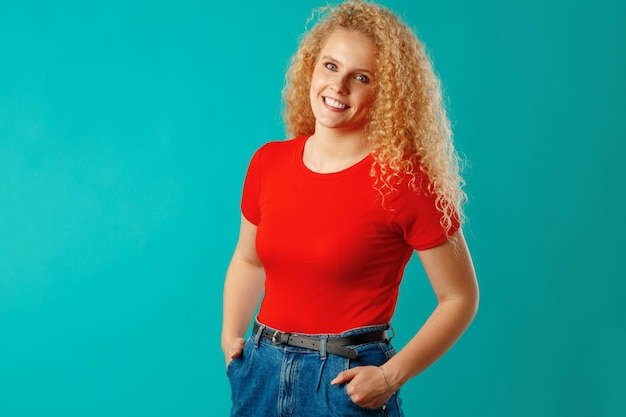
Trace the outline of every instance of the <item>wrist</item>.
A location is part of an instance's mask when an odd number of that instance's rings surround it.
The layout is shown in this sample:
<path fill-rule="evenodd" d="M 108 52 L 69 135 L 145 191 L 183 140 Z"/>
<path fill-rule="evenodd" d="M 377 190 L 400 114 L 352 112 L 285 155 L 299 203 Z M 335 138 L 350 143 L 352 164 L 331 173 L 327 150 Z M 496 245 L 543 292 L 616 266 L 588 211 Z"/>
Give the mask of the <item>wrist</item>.
<path fill-rule="evenodd" d="M 394 393 L 399 390 L 403 383 L 401 379 L 393 366 L 390 366 L 389 362 L 385 363 L 385 364 L 378 367 L 381 374 L 384 378 L 384 382 L 385 382 L 390 392 Z"/>
<path fill-rule="evenodd" d="M 232 345 L 235 340 L 240 338 L 240 336 L 229 334 L 223 334 L 221 339 L 221 343 L 222 351 L 225 353 L 230 350 L 230 349 Z"/>
<path fill-rule="evenodd" d="M 382 366 L 379 366 L 378 368 L 383 379 L 385 384 L 386 384 L 388 392 L 391 394 L 392 394 L 395 392 L 391 387 L 388 380 L 387 379 L 384 370 Z"/>

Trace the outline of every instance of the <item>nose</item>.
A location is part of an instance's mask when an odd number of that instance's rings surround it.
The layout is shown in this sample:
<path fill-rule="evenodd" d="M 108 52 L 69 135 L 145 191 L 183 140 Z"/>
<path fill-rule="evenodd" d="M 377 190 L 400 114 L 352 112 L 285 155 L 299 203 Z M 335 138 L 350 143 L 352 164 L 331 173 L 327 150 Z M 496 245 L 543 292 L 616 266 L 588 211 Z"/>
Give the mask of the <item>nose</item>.
<path fill-rule="evenodd" d="M 348 81 L 347 77 L 342 76 L 338 76 L 334 78 L 334 79 L 331 86 L 331 90 L 335 91 L 337 94 L 341 95 L 345 95 L 349 93 Z"/>

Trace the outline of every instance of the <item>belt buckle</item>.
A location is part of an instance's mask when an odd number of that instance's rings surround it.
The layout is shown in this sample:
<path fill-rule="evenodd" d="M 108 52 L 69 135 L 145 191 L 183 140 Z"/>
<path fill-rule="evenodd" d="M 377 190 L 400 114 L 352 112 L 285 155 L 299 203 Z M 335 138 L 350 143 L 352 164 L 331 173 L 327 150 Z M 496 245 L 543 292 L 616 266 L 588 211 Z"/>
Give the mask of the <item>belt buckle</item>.
<path fill-rule="evenodd" d="M 278 331 L 275 331 L 271 339 L 274 344 L 282 344 L 287 343 L 289 338 L 289 334 Z M 287 337 L 285 339 L 284 335 L 285 336 Z"/>

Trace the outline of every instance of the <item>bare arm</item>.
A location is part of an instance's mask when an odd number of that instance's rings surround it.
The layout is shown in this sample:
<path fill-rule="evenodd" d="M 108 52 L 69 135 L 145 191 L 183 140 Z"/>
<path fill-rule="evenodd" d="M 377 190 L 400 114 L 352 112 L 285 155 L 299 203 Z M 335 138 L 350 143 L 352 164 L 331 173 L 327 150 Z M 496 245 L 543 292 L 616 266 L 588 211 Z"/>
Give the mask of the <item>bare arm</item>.
<path fill-rule="evenodd" d="M 384 380 L 380 370 L 375 367 L 356 368 L 340 373 L 334 382 L 338 384 L 349 381 L 348 392 L 354 401 L 366 407 L 378 407 L 386 402 L 390 395 L 411 378 L 420 373 L 438 359 L 456 342 L 472 321 L 477 311 L 479 293 L 474 269 L 469 251 L 461 231 L 455 234 L 456 245 L 449 241 L 435 248 L 418 252 L 420 258 L 438 301 L 438 305 L 421 328 L 403 349 L 383 366 Z"/>
<path fill-rule="evenodd" d="M 456 342 L 472 321 L 477 311 L 479 295 L 475 273 L 470 254 L 462 233 L 458 232 L 456 236 L 457 241 L 456 246 L 449 241 L 435 248 L 418 253 L 437 298 L 439 304 L 419 331 L 401 351 L 385 365 L 390 384 L 395 390 L 414 376 L 420 373 L 439 358 Z"/>
<path fill-rule="evenodd" d="M 244 343 L 244 337 L 255 312 L 264 289 L 265 273 L 262 265 L 257 255 L 255 243 L 257 227 L 242 216 L 239 239 L 227 271 L 224 287 L 222 335 L 221 342 L 227 366 L 232 359 L 240 356 Z"/>

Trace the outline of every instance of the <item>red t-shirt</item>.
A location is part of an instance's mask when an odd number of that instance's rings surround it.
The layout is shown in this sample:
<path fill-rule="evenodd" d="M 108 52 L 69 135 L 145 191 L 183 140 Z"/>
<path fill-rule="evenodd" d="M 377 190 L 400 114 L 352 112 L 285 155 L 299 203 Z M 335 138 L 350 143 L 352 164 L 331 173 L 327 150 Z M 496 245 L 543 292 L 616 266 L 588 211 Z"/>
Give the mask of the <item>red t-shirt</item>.
<path fill-rule="evenodd" d="M 371 156 L 340 172 L 323 174 L 313 172 L 304 165 L 302 157 L 307 136 L 286 141 L 268 143 L 259 149 L 252 158 L 244 184 L 241 208 L 244 217 L 257 226 L 256 250 L 266 272 L 265 291 L 258 318 L 265 325 L 284 331 L 311 334 L 334 334 L 358 327 L 388 323 L 392 318 L 404 269 L 414 250 L 429 249 L 442 243 L 448 238 L 440 225 L 441 214 L 436 210 L 433 196 L 423 192 L 418 194 L 407 187 L 406 181 L 397 186 L 395 191 L 383 201 L 370 173 L 373 161 Z M 450 235 L 459 227 L 456 223 Z"/>

